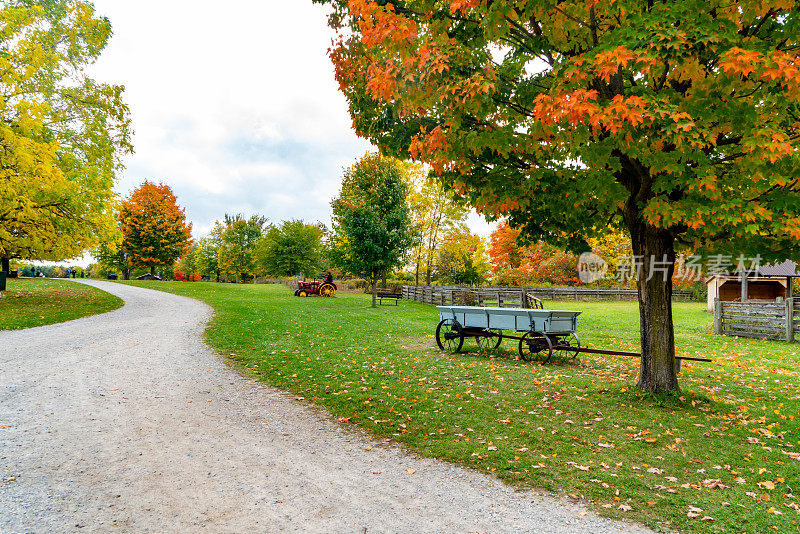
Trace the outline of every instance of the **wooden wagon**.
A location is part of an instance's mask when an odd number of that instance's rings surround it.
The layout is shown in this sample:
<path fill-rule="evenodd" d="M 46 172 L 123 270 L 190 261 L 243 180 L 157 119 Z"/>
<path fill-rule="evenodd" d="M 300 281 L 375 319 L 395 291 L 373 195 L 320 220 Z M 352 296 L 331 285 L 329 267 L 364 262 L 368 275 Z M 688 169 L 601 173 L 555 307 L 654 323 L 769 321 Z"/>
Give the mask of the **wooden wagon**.
<path fill-rule="evenodd" d="M 437 306 L 440 316 L 440 321 L 436 328 L 436 343 L 442 351 L 458 352 L 462 349 L 465 339 L 472 337 L 481 349 L 490 350 L 498 348 L 504 339 L 512 339 L 518 342 L 518 351 L 521 359 L 527 361 L 534 355 L 542 355 L 546 364 L 554 355 L 560 357 L 575 357 L 579 353 L 629 356 L 641 358 L 641 353 L 636 352 L 590 348 L 581 346 L 577 333 L 577 318 L 581 311 L 463 306 Z M 710 359 L 684 356 L 677 356 L 678 369 L 682 360 L 710 362 Z M 520 336 L 507 333 L 509 331 L 523 334 Z"/>
<path fill-rule="evenodd" d="M 495 349 L 501 344 L 503 339 L 513 339 L 518 341 L 518 349 L 521 359 L 527 361 L 532 355 L 541 353 L 547 362 L 555 355 L 565 355 L 569 353 L 573 358 L 578 352 L 572 349 L 580 348 L 580 341 L 577 335 L 577 317 L 581 311 L 463 306 L 437 306 L 441 319 L 436 329 L 436 341 L 440 349 L 455 352 L 460 351 L 466 338 L 473 338 L 481 349 Z M 521 336 L 511 335 L 507 331 L 523 334 Z"/>

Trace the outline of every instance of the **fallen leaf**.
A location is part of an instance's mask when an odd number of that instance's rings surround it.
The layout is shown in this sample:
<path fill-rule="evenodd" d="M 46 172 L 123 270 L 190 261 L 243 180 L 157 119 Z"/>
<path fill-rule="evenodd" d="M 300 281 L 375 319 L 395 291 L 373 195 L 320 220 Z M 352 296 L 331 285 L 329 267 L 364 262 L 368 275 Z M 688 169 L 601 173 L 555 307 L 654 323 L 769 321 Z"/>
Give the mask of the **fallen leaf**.
<path fill-rule="evenodd" d="M 775 484 L 771 481 L 761 481 L 763 482 L 758 482 L 758 485 L 766 489 L 771 490 L 775 489 Z"/>
<path fill-rule="evenodd" d="M 714 521 L 714 518 L 709 516 L 703 516 L 701 519 L 701 521 Z"/>
<path fill-rule="evenodd" d="M 410 475 L 413 474 L 415 474 L 417 471 L 415 469 L 409 468 L 407 470 L 406 468 L 406 473 Z"/>
<path fill-rule="evenodd" d="M 623 511 L 630 511 L 633 509 L 628 505 L 624 504 L 620 504 L 617 508 Z"/>

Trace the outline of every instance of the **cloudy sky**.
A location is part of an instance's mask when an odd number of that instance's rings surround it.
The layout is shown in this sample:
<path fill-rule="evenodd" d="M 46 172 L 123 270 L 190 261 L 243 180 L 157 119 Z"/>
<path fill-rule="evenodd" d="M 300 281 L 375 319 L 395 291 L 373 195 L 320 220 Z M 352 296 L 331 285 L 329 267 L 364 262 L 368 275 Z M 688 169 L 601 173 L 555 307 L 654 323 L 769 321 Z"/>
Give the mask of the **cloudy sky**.
<path fill-rule="evenodd" d="M 170 184 L 194 225 L 194 237 L 200 237 L 225 213 L 264 214 L 274 223 L 292 218 L 330 223 L 329 201 L 338 193 L 342 170 L 372 147 L 353 133 L 344 97 L 339 93 L 326 52 L 333 34 L 326 25 L 325 9 L 306 0 L 229 0 L 221 4 L 182 0 L 94 0 L 96 11 L 111 20 L 114 34 L 104 54 L 91 71 L 93 76 L 105 82 L 124 85 L 133 117 L 135 154 L 128 158 L 117 188 L 124 196 L 145 179 Z M 486 237 L 490 228 L 476 215 L 470 220 L 472 229 Z"/>

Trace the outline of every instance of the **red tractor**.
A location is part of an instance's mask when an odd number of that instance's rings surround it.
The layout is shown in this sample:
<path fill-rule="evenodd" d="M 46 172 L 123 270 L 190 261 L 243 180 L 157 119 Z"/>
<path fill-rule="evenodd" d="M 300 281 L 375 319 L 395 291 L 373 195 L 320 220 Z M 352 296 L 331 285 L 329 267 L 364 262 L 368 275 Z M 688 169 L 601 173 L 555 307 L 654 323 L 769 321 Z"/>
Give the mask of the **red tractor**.
<path fill-rule="evenodd" d="M 298 289 L 294 292 L 295 296 L 305 297 L 311 295 L 318 295 L 324 297 L 334 297 L 337 287 L 334 283 L 321 280 L 313 280 L 311 281 L 298 281 Z"/>

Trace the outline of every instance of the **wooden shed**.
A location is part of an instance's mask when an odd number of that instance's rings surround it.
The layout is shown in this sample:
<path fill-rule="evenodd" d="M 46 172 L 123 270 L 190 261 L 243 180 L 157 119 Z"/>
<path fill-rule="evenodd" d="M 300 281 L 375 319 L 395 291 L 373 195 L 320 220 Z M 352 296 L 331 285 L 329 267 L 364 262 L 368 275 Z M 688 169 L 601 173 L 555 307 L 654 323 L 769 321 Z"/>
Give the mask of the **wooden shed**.
<path fill-rule="evenodd" d="M 797 264 L 791 261 L 786 261 L 780 264 L 760 266 L 754 273 L 749 273 L 729 275 L 721 275 L 710 277 L 707 281 L 707 308 L 709 312 L 713 312 L 715 299 L 728 302 L 754 300 L 774 300 L 792 298 L 792 281 L 794 277 L 800 276 L 797 271 Z"/>

